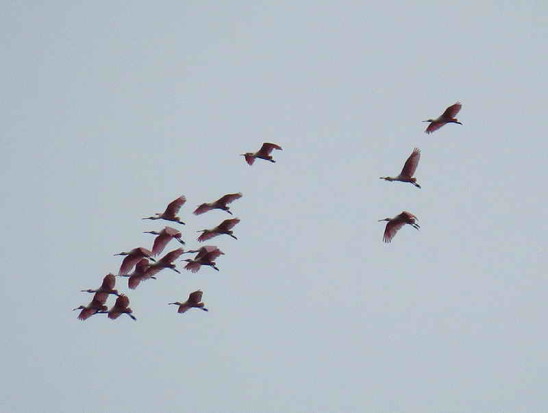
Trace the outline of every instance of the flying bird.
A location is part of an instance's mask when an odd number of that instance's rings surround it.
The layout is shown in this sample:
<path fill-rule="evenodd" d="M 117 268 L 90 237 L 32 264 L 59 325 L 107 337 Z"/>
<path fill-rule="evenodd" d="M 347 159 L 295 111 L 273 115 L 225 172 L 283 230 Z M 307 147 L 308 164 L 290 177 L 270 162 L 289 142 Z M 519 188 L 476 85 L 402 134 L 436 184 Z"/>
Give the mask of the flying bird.
<path fill-rule="evenodd" d="M 134 289 L 143 281 L 150 278 L 156 278 L 153 276 L 147 276 L 147 271 L 150 267 L 150 263 L 148 259 L 143 258 L 135 265 L 135 270 L 131 274 L 125 275 L 130 278 L 128 278 L 128 286 L 130 289 Z"/>
<path fill-rule="evenodd" d="M 395 177 L 380 177 L 380 178 L 390 182 L 395 181 L 405 182 L 412 183 L 415 187 L 421 188 L 421 186 L 416 183 L 416 178 L 413 177 L 418 166 L 421 154 L 420 150 L 418 148 L 414 148 L 413 152 L 408 158 L 405 163 L 403 168 L 399 175 Z"/>
<path fill-rule="evenodd" d="M 193 259 L 185 259 L 186 263 L 185 269 L 195 273 L 198 272 L 201 266 L 204 265 L 210 266 L 219 272 L 219 270 L 216 266 L 215 259 L 224 254 L 220 249 L 215 246 L 204 246 L 197 250 L 188 251 L 186 252 L 198 253 Z"/>
<path fill-rule="evenodd" d="M 82 305 L 72 310 L 81 310 L 78 316 L 78 319 L 83 321 L 95 314 L 107 310 L 107 306 L 105 305 L 108 295 L 108 294 L 103 292 L 99 292 L 94 295 L 94 297 L 91 302 L 86 306 Z"/>
<path fill-rule="evenodd" d="M 134 320 L 136 320 L 136 317 L 132 315 L 132 310 L 129 306 L 129 298 L 125 295 L 121 294 L 117 299 L 114 305 L 110 310 L 106 311 L 99 311 L 99 313 L 108 313 L 108 318 L 113 320 L 118 318 L 122 314 L 126 314 Z"/>
<path fill-rule="evenodd" d="M 209 211 L 213 209 L 220 209 L 227 212 L 232 215 L 232 213 L 229 208 L 227 204 L 228 204 L 242 197 L 242 193 L 235 193 L 231 194 L 227 194 L 217 200 L 213 202 L 207 203 L 203 203 L 197 207 L 193 214 L 199 215 Z"/>
<path fill-rule="evenodd" d="M 181 273 L 176 268 L 175 264 L 173 262 L 181 256 L 184 252 L 183 247 L 175 250 L 171 251 L 165 255 L 159 260 L 156 263 L 149 266 L 145 273 L 145 277 L 152 278 L 156 274 L 165 268 L 168 268 L 178 273 Z"/>
<path fill-rule="evenodd" d="M 383 241 L 389 244 L 393 238 L 398 231 L 406 224 L 408 224 L 418 230 L 421 227 L 415 222 L 419 219 L 412 214 L 406 211 L 404 211 L 396 216 L 392 218 L 387 218 L 379 220 L 379 222 L 388 221 L 384 232 Z"/>
<path fill-rule="evenodd" d="M 205 311 L 209 311 L 205 307 L 203 302 L 201 302 L 203 293 L 200 289 L 189 294 L 187 301 L 181 302 L 167 303 L 170 305 L 179 305 L 178 313 L 183 313 L 192 308 L 199 308 Z"/>
<path fill-rule="evenodd" d="M 115 289 L 114 288 L 116 280 L 114 274 L 110 273 L 103 278 L 103 280 L 101 286 L 97 289 L 91 289 L 81 290 L 81 292 L 96 293 L 100 293 L 119 295 L 117 290 Z"/>
<path fill-rule="evenodd" d="M 148 258 L 155 261 L 152 257 L 152 252 L 145 248 L 139 247 L 135 248 L 128 252 L 122 252 L 114 255 L 116 256 L 120 255 L 122 256 L 126 256 L 122 262 L 118 275 L 124 275 L 129 273 L 140 259 L 144 258 Z"/>
<path fill-rule="evenodd" d="M 442 115 L 435 119 L 429 119 L 422 122 L 430 122 L 430 123 L 424 132 L 428 134 L 432 133 L 448 123 L 456 123 L 461 125 L 463 124 L 454 117 L 458 114 L 462 107 L 461 103 L 458 102 L 448 107 L 445 111 L 444 111 Z"/>
<path fill-rule="evenodd" d="M 282 147 L 278 145 L 273 143 L 269 143 L 265 142 L 261 147 L 260 150 L 254 153 L 250 152 L 245 153 L 240 155 L 245 157 L 246 162 L 250 165 L 254 165 L 253 164 L 256 158 L 258 158 L 269 161 L 275 164 L 275 161 L 270 154 L 274 149 L 278 150 L 282 150 Z"/>
<path fill-rule="evenodd" d="M 214 237 L 219 235 L 224 234 L 228 235 L 235 239 L 238 239 L 233 234 L 232 228 L 240 222 L 240 219 L 236 218 L 230 219 L 225 220 L 220 224 L 216 227 L 211 229 L 206 229 L 198 231 L 203 233 L 198 237 L 198 241 L 201 242 L 208 240 Z"/>
<path fill-rule="evenodd" d="M 184 246 L 185 242 L 181 239 L 182 235 L 181 232 L 171 227 L 167 226 L 159 232 L 157 231 L 149 231 L 143 232 L 152 234 L 157 236 L 154 241 L 152 251 L 152 255 L 156 256 L 162 252 L 167 244 L 173 239 L 175 239 Z"/>
<path fill-rule="evenodd" d="M 156 213 L 155 216 L 147 217 L 141 219 L 156 220 L 161 219 L 165 220 L 179 223 L 185 225 L 180 219 L 177 215 L 182 205 L 186 202 L 186 198 L 183 196 L 181 196 L 170 203 L 169 203 L 166 209 L 163 213 Z"/>

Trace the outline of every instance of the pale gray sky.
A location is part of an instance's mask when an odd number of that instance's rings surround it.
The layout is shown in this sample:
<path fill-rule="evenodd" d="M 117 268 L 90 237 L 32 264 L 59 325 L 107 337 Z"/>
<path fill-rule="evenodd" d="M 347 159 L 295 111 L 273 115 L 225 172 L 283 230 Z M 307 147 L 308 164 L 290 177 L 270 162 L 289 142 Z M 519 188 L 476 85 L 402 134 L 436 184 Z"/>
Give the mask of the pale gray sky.
<path fill-rule="evenodd" d="M 168 1 L 160 2 L 6 1 L 1 16 L 1 105 L 3 158 L 0 212 L 4 237 L 1 301 L 3 380 L 0 410 L 4 412 L 281 412 L 380 412 L 393 413 L 546 412 L 548 369 L 546 318 L 548 308 L 545 162 L 548 149 L 546 123 L 548 4 L 542 1 L 413 2 L 311 1 Z M 164 222 L 140 221 L 183 193 L 189 200 L 182 210 L 183 234 L 189 248 L 196 247 L 197 230 L 215 225 L 229 216 L 220 210 L 193 217 L 194 207 L 231 191 L 245 194 L 231 208 L 242 222 L 234 229 L 239 241 L 224 236 L 213 241 L 227 254 L 218 259 L 219 273 L 204 267 L 198 274 L 165 272 L 131 292 L 123 278 L 117 285 L 129 295 L 137 323 L 124 316 L 114 322 L 99 315 L 81 323 L 70 310 L 92 298 L 78 290 L 97 287 L 105 273 L 117 271 L 121 260 L 112 254 L 152 243 L 152 237 L 141 232 L 164 227 Z M 421 231 L 403 227 L 391 244 L 382 243 L 384 224 L 376 221 L 408 209 L 420 219 Z M 417 174 L 422 189 L 377 178 L 397 174 L 415 145 L 423 151 Z M 459 125 L 448 125 L 431 135 L 424 134 L 425 120 L 459 99 L 463 104 Z M 263 140 L 282 145 L 275 164 L 259 161 L 250 168 L 238 154 L 258 149 Z M 199 287 L 210 313 L 195 310 L 179 316 L 168 302 L 180 300 Z"/>

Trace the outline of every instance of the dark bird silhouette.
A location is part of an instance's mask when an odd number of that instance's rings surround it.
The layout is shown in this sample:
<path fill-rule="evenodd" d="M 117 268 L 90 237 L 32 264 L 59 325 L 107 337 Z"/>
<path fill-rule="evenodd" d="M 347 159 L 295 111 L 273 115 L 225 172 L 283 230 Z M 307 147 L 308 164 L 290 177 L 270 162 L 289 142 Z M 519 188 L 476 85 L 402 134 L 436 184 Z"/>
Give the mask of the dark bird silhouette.
<path fill-rule="evenodd" d="M 278 150 L 282 150 L 282 147 L 278 145 L 273 143 L 269 143 L 265 142 L 261 147 L 260 150 L 254 153 L 252 152 L 248 152 L 240 155 L 245 157 L 246 162 L 250 165 L 254 165 L 253 164 L 256 158 L 266 160 L 274 163 L 275 161 L 270 154 L 274 149 Z"/>
<path fill-rule="evenodd" d="M 379 177 L 387 181 L 396 181 L 412 183 L 415 187 L 421 188 L 421 186 L 416 183 L 416 178 L 413 177 L 418 166 L 421 154 L 419 149 L 415 148 L 412 153 L 408 158 L 405 163 L 403 168 L 399 175 L 395 177 Z"/>
<path fill-rule="evenodd" d="M 161 219 L 165 220 L 179 223 L 184 225 L 185 223 L 181 221 L 177 215 L 182 205 L 186 202 L 186 198 L 183 196 L 181 196 L 170 203 L 169 203 L 166 209 L 163 213 L 156 213 L 155 216 L 147 217 L 141 219 L 150 220 L 156 220 Z"/>
<path fill-rule="evenodd" d="M 183 313 L 192 308 L 199 308 L 204 311 L 208 311 L 208 309 L 204 307 L 204 303 L 201 302 L 203 293 L 201 290 L 197 290 L 197 291 L 190 293 L 188 299 L 184 302 L 179 302 L 167 303 L 170 305 L 179 305 L 178 313 Z"/>
<path fill-rule="evenodd" d="M 217 200 L 213 202 L 207 203 L 203 203 L 197 207 L 193 214 L 199 215 L 209 211 L 213 209 L 219 209 L 227 212 L 232 215 L 232 213 L 229 209 L 228 204 L 242 197 L 242 193 L 233 193 L 231 194 L 227 194 Z"/>
<path fill-rule="evenodd" d="M 198 241 L 202 242 L 210 239 L 214 237 L 219 235 L 224 234 L 228 235 L 235 239 L 238 239 L 233 234 L 232 228 L 240 222 L 240 219 L 236 218 L 232 218 L 234 219 L 229 219 L 225 220 L 220 224 L 216 227 L 211 229 L 206 229 L 198 231 L 203 233 L 198 237 Z"/>
<path fill-rule="evenodd" d="M 392 239 L 395 235 L 404 225 L 408 224 L 418 230 L 421 227 L 414 221 L 418 220 L 416 216 L 406 211 L 404 211 L 396 216 L 392 218 L 387 218 L 379 220 L 379 222 L 388 221 L 385 228 L 383 239 L 383 242 L 390 243 Z"/>
<path fill-rule="evenodd" d="M 173 239 L 175 239 L 184 246 L 185 242 L 181 239 L 182 235 L 181 232 L 171 227 L 167 226 L 159 232 L 157 231 L 148 231 L 144 232 L 150 234 L 157 235 L 154 241 L 152 251 L 152 255 L 156 256 L 162 252 L 167 244 Z"/>
<path fill-rule="evenodd" d="M 432 133 L 448 123 L 456 123 L 462 125 L 462 123 L 458 121 L 455 117 L 461 109 L 462 107 L 461 103 L 458 102 L 448 107 L 448 108 L 444 111 L 442 115 L 435 119 L 429 119 L 422 122 L 430 122 L 430 123 L 424 132 L 428 134 Z"/>

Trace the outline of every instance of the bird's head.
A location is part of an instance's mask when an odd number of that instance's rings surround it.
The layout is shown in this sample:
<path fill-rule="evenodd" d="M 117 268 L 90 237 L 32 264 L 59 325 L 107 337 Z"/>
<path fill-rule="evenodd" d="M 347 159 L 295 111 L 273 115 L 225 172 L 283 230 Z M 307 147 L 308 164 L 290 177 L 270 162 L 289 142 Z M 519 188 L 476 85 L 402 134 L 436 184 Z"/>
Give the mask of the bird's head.
<path fill-rule="evenodd" d="M 391 177 L 381 177 L 379 178 L 387 181 L 393 181 L 395 180 Z"/>
<path fill-rule="evenodd" d="M 81 305 L 78 307 L 73 309 L 72 311 L 79 310 L 87 308 L 86 307 L 82 305 Z"/>
<path fill-rule="evenodd" d="M 436 121 L 433 119 L 430 119 L 422 121 L 423 122 L 431 122 L 429 123 Z"/>
<path fill-rule="evenodd" d="M 146 231 L 142 233 L 146 233 L 155 235 L 159 235 L 159 232 L 157 231 Z"/>
<path fill-rule="evenodd" d="M 389 221 L 392 219 L 390 218 L 386 218 L 378 220 L 378 222 Z"/>
<path fill-rule="evenodd" d="M 180 305 L 182 304 L 178 302 L 174 302 L 172 303 L 168 303 L 168 305 Z"/>
<path fill-rule="evenodd" d="M 127 252 L 122 252 L 120 253 L 114 254 L 114 256 L 126 256 L 130 254 Z"/>

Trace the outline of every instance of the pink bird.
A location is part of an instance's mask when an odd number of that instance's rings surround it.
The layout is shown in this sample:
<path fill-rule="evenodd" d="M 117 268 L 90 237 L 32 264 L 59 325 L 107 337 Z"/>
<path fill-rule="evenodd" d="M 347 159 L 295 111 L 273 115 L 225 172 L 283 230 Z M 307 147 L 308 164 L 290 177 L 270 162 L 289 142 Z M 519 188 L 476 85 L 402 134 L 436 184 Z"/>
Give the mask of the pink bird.
<path fill-rule="evenodd" d="M 108 295 L 108 294 L 103 292 L 99 292 L 94 295 L 94 297 L 91 302 L 86 306 L 80 306 L 72 310 L 83 310 L 78 314 L 78 319 L 83 321 L 95 314 L 107 310 L 107 306 L 105 305 Z"/>
<path fill-rule="evenodd" d="M 396 216 L 392 218 L 387 218 L 379 220 L 379 222 L 388 221 L 384 232 L 383 241 L 387 243 L 390 243 L 392 239 L 399 230 L 406 224 L 408 224 L 418 230 L 420 227 L 415 221 L 419 219 L 412 214 L 406 211 L 404 211 Z"/>
<path fill-rule="evenodd" d="M 167 303 L 170 305 L 179 305 L 178 313 L 183 313 L 192 308 L 199 308 L 205 311 L 209 311 L 205 307 L 203 302 L 201 302 L 203 293 L 200 289 L 196 291 L 189 294 L 189 298 L 185 302 L 181 302 Z"/>
<path fill-rule="evenodd" d="M 282 147 L 278 145 L 273 143 L 269 143 L 265 142 L 261 147 L 260 150 L 254 153 L 250 152 L 242 154 L 240 156 L 244 156 L 246 161 L 249 165 L 253 165 L 256 158 L 258 158 L 269 161 L 275 164 L 275 161 L 270 154 L 274 149 L 278 150 L 282 150 Z"/>
<path fill-rule="evenodd" d="M 198 237 L 198 241 L 201 242 L 208 240 L 214 237 L 219 235 L 224 234 L 228 235 L 235 239 L 238 239 L 233 234 L 231 229 L 240 222 L 240 219 L 236 218 L 230 219 L 225 220 L 220 224 L 216 227 L 211 229 L 206 229 L 198 231 L 203 233 Z"/>
<path fill-rule="evenodd" d="M 231 194 L 227 194 L 217 200 L 213 202 L 207 203 L 203 203 L 197 207 L 193 214 L 199 215 L 209 211 L 213 209 L 220 209 L 225 211 L 232 215 L 232 213 L 227 205 L 228 204 L 242 197 L 242 193 L 235 193 Z"/>
<path fill-rule="evenodd" d="M 178 273 L 181 273 L 176 268 L 175 264 L 172 263 L 181 256 L 184 252 L 183 247 L 175 250 L 171 251 L 165 255 L 159 260 L 154 264 L 149 266 L 145 273 L 145 277 L 151 278 L 159 272 L 165 268 L 168 268 Z"/>
<path fill-rule="evenodd" d="M 181 239 L 182 235 L 181 232 L 171 227 L 167 226 L 159 232 L 157 231 L 149 231 L 143 232 L 151 234 L 157 235 L 154 241 L 152 251 L 152 255 L 156 256 L 162 252 L 167 244 L 173 239 L 175 239 L 184 246 L 185 242 Z"/>
<path fill-rule="evenodd" d="M 133 273 L 127 275 L 128 277 L 128 287 L 131 289 L 135 289 L 141 282 L 150 278 L 156 278 L 153 276 L 147 276 L 147 271 L 150 266 L 149 259 L 143 258 L 135 265 L 135 269 Z"/>
<path fill-rule="evenodd" d="M 429 134 L 437 130 L 443 126 L 448 123 L 456 123 L 461 125 L 463 124 L 454 117 L 458 114 L 462 107 L 461 103 L 458 102 L 448 107 L 445 111 L 444 111 L 442 115 L 435 119 L 429 119 L 422 122 L 431 122 L 425 131 L 428 135 Z"/>
<path fill-rule="evenodd" d="M 401 172 L 398 176 L 394 177 L 380 177 L 380 178 L 390 182 L 395 181 L 405 182 L 412 183 L 415 187 L 421 188 L 421 186 L 416 183 L 416 178 L 413 177 L 418 166 L 419 161 L 421 153 L 418 148 L 414 148 L 413 152 L 407 159 Z"/>
<path fill-rule="evenodd" d="M 135 321 L 136 317 L 132 315 L 132 310 L 129 306 L 129 298 L 125 295 L 121 294 L 117 299 L 113 307 L 108 311 L 100 311 L 100 313 L 108 313 L 108 318 L 113 320 L 118 318 L 122 314 L 126 314 Z"/>
<path fill-rule="evenodd" d="M 169 203 L 166 209 L 163 213 L 156 213 L 155 216 L 144 218 L 141 219 L 156 220 L 161 219 L 165 220 L 179 223 L 184 225 L 185 223 L 181 221 L 177 215 L 183 205 L 186 201 L 186 198 L 183 196 L 181 196 L 170 203 Z"/>
<path fill-rule="evenodd" d="M 190 271 L 194 273 L 198 272 L 201 266 L 204 265 L 210 266 L 219 272 L 219 270 L 216 266 L 215 259 L 224 254 L 220 249 L 215 246 L 204 246 L 197 250 L 187 251 L 193 253 L 197 252 L 197 255 L 192 259 L 185 259 L 186 263 L 185 269 Z"/>
<path fill-rule="evenodd" d="M 120 255 L 122 256 L 126 256 L 123 261 L 120 268 L 118 275 L 124 275 L 129 273 L 133 268 L 138 261 L 143 258 L 148 258 L 155 261 L 152 257 L 152 252 L 145 248 L 139 247 L 135 248 L 128 252 L 122 252 L 114 255 L 116 256 Z"/>
<path fill-rule="evenodd" d="M 114 275 L 112 273 L 108 273 L 103 279 L 101 286 L 97 289 L 93 289 L 81 290 L 81 292 L 96 293 L 100 293 L 119 295 L 117 290 L 115 288 L 114 290 L 116 280 Z"/>

